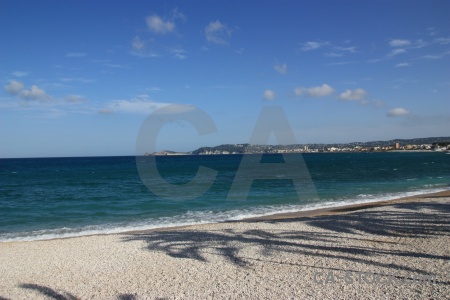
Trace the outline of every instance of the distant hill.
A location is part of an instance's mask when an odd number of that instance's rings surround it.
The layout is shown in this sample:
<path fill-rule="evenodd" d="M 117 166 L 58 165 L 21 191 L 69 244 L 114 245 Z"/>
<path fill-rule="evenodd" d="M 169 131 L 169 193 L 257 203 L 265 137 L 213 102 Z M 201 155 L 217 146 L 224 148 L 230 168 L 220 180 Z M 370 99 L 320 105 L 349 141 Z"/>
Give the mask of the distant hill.
<path fill-rule="evenodd" d="M 245 144 L 226 144 L 210 147 L 202 147 L 190 152 L 176 152 L 167 150 L 153 153 L 151 155 L 201 155 L 224 154 L 252 154 L 261 153 L 306 152 L 329 151 L 332 149 L 337 149 L 347 151 L 360 151 L 359 148 L 363 151 L 386 151 L 391 150 L 397 142 L 401 148 L 410 145 L 415 145 L 419 146 L 426 145 L 433 145 L 432 148 L 436 145 L 443 147 L 450 145 L 450 137 L 428 137 L 426 138 L 400 139 L 396 139 L 384 141 L 355 142 L 347 143 L 340 143 L 322 144 L 318 143 L 306 144 L 278 145 L 252 145 L 247 143 Z"/>

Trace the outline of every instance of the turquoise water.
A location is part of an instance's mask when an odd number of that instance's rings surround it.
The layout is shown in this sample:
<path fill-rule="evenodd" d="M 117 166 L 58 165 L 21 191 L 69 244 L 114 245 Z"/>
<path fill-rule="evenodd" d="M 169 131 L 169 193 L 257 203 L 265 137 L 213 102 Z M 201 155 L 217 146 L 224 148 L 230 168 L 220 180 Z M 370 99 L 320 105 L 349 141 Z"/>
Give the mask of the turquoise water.
<path fill-rule="evenodd" d="M 228 194 L 241 161 L 242 155 L 194 156 L 178 156 L 156 157 L 156 163 L 161 176 L 172 184 L 184 184 L 193 179 L 200 165 L 218 171 L 211 187 L 204 193 L 193 199 L 188 199 L 189 193 L 205 187 L 202 183 L 192 186 L 174 200 L 164 199 L 152 193 L 143 183 L 136 168 L 136 162 L 145 158 L 138 157 L 35 158 L 31 159 L 0 159 L 0 241 L 46 239 L 50 238 L 114 232 L 241 219 L 247 217 L 276 213 L 390 199 L 403 196 L 450 189 L 450 155 L 436 152 L 428 153 L 413 153 L 329 153 L 287 154 L 285 159 L 294 163 L 304 161 L 307 168 L 299 171 L 304 175 L 308 173 L 313 184 L 314 193 L 297 192 L 291 179 L 294 175 L 287 168 L 283 168 L 284 158 L 280 155 L 264 155 L 262 163 L 275 163 L 274 174 L 268 174 L 269 179 L 259 179 L 254 181 L 249 192 L 237 184 L 233 195 Z M 261 171 L 256 163 L 253 169 L 246 169 L 245 177 Z"/>

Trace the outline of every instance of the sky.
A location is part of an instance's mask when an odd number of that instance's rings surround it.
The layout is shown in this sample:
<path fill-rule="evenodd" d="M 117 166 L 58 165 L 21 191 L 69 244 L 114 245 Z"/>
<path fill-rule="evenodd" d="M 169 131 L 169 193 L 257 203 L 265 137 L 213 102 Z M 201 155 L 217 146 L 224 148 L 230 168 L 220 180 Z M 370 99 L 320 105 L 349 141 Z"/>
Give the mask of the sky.
<path fill-rule="evenodd" d="M 450 136 L 450 1 L 423 1 L 145 1 L 40 1 L 4 0 L 0 5 L 0 158 L 31 157 L 134 155 L 138 133 L 145 119 L 156 110 L 170 104 L 191 105 L 207 113 L 215 123 L 217 131 L 200 136 L 193 125 L 184 121 L 175 121 L 164 126 L 157 136 L 156 150 L 190 151 L 199 147 L 248 142 L 263 106 L 282 106 L 298 143 L 336 143 L 441 136 Z M 270 143 L 278 142 L 272 137 Z"/>

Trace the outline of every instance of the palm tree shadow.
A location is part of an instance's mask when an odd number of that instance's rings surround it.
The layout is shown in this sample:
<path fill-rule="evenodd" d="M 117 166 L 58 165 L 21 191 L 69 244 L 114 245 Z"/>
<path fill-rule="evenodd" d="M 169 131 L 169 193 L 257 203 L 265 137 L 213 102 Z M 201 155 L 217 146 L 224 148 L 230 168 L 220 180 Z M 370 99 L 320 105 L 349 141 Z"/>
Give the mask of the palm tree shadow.
<path fill-rule="evenodd" d="M 416 202 L 410 203 L 402 203 L 383 206 L 387 208 L 391 207 L 399 209 L 394 211 L 388 210 L 357 211 L 349 214 L 334 215 L 315 218 L 305 222 L 309 225 L 321 228 L 330 231 L 352 234 L 366 233 L 379 236 L 390 237 L 419 237 L 426 238 L 431 236 L 446 235 L 450 235 L 450 204 L 442 203 Z M 433 214 L 419 212 L 424 208 L 434 211 Z"/>
<path fill-rule="evenodd" d="M 401 244 L 395 237 L 427 237 L 450 234 L 450 205 L 421 202 L 417 203 L 398 204 L 392 205 L 402 210 L 365 210 L 352 212 L 345 214 L 266 221 L 267 223 L 279 224 L 302 221 L 311 226 L 322 229 L 318 232 L 314 231 L 286 230 L 266 230 L 256 229 L 241 231 L 236 231 L 232 229 L 218 230 L 198 230 L 190 229 L 167 231 L 155 231 L 130 234 L 123 239 L 124 242 L 135 241 L 146 241 L 146 250 L 162 252 L 174 258 L 192 259 L 207 263 L 209 255 L 218 255 L 234 265 L 246 268 L 252 259 L 246 259 L 243 254 L 246 247 L 256 246 L 261 256 L 268 258 L 281 253 L 294 253 L 304 255 L 339 259 L 401 270 L 426 274 L 423 270 L 394 263 L 389 264 L 370 259 L 372 257 L 389 255 L 394 257 L 414 257 L 449 260 L 450 256 L 442 255 L 435 255 L 412 250 L 390 250 L 386 247 L 366 246 L 360 242 L 366 240 L 365 235 L 370 234 L 380 238 L 373 243 L 388 243 Z M 433 210 L 433 214 L 417 213 L 422 208 Z M 243 221 L 249 223 L 263 221 Z"/>
<path fill-rule="evenodd" d="M 77 300 L 81 299 L 68 292 L 58 292 L 55 290 L 48 287 L 36 284 L 25 283 L 18 286 L 22 288 L 34 290 L 46 296 L 55 300 Z M 117 296 L 117 300 L 135 300 L 137 299 L 135 294 L 120 294 Z M 7 300 L 9 299 L 5 298 L 0 297 L 0 300 Z"/>
<path fill-rule="evenodd" d="M 67 292 L 58 292 L 48 287 L 40 285 L 27 283 L 25 283 L 20 285 L 21 288 L 29 289 L 37 291 L 42 294 L 50 298 L 57 300 L 78 300 L 79 298 Z"/>

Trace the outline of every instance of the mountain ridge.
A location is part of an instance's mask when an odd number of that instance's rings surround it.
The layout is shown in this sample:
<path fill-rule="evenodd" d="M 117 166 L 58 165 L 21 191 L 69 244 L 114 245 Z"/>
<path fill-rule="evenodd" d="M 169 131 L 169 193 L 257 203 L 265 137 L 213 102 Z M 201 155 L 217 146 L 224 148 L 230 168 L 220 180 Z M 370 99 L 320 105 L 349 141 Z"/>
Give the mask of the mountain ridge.
<path fill-rule="evenodd" d="M 151 153 L 147 153 L 144 155 L 200 155 L 223 154 L 249 154 L 272 153 L 290 153 L 313 152 L 320 152 L 361 151 L 365 152 L 374 151 L 407 150 L 434 150 L 448 147 L 450 144 L 450 137 L 428 137 L 426 138 L 394 139 L 382 141 L 354 142 L 346 143 L 313 143 L 301 144 L 279 145 L 252 145 L 247 143 L 241 144 L 222 144 L 217 146 L 207 147 L 201 147 L 195 150 L 187 152 L 179 152 L 167 150 Z"/>

